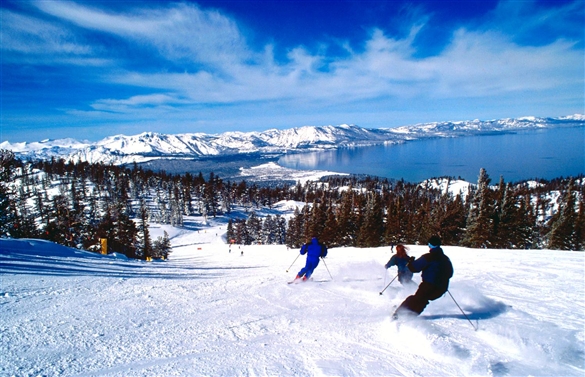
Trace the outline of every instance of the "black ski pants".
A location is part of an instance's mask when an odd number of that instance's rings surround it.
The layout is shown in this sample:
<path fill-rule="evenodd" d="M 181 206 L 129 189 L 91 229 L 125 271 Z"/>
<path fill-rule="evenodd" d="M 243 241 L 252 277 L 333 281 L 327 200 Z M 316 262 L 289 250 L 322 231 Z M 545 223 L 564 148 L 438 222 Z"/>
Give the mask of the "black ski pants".
<path fill-rule="evenodd" d="M 426 307 L 430 301 L 435 300 L 443 296 L 446 292 L 448 287 L 439 287 L 427 282 L 422 282 L 419 286 L 415 294 L 410 296 L 405 299 L 401 305 L 397 308 L 396 313 L 407 311 L 415 313 L 418 315 L 423 312 Z"/>

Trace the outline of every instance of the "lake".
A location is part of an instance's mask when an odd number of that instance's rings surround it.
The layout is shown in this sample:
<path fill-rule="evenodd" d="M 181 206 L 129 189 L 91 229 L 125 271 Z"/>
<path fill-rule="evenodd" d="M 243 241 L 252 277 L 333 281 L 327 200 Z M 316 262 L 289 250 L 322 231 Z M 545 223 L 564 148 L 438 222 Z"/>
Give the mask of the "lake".
<path fill-rule="evenodd" d="M 486 135 L 451 138 L 437 138 L 413 141 L 397 145 L 343 148 L 336 150 L 287 155 L 280 158 L 278 162 L 281 166 L 303 170 L 325 170 L 343 173 L 364 174 L 415 182 L 419 182 L 432 177 L 446 176 L 459 177 L 471 182 L 476 182 L 480 168 L 484 167 L 494 184 L 502 175 L 507 183 L 536 178 L 550 179 L 585 174 L 585 127 L 568 127 L 521 131 Z"/>

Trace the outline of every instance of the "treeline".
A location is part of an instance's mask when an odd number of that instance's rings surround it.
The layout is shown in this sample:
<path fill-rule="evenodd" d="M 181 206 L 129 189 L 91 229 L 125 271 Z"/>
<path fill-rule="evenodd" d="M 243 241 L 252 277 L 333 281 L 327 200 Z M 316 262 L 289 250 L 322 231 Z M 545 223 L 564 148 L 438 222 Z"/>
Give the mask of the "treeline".
<path fill-rule="evenodd" d="M 211 172 L 207 180 L 201 175 L 175 175 L 142 169 L 136 164 L 130 167 L 117 166 L 99 163 L 95 164 L 84 162 L 68 163 L 61 159 L 53 159 L 46 161 L 24 162 L 16 158 L 12 152 L 0 149 L 0 236 L 19 238 L 42 238 L 68 246 L 97 251 L 100 249 L 100 238 L 107 238 L 108 250 L 122 253 L 133 258 L 166 258 L 171 249 L 167 234 L 156 240 L 150 238 L 149 223 L 169 224 L 176 227 L 183 227 L 184 216 L 216 216 L 230 214 L 232 206 L 240 206 L 248 213 L 254 208 L 264 207 L 284 198 L 284 192 L 290 192 L 283 187 L 264 188 L 242 182 L 238 183 L 224 182 Z"/>
<path fill-rule="evenodd" d="M 488 174 L 481 168 L 477 185 L 469 186 L 469 192 L 454 195 L 440 188 L 438 183 L 442 182 L 444 187 L 448 186 L 448 179 L 427 181 L 426 185 L 372 180 L 356 184 L 339 179 L 327 182 L 323 189 L 317 191 L 312 203 L 306 205 L 290 219 L 287 231 L 287 244 L 297 247 L 313 234 L 320 235 L 322 241 L 333 247 L 340 246 L 375 247 L 399 243 L 414 244 L 424 244 L 431 235 L 439 234 L 445 244 L 481 248 L 527 249 L 544 247 L 566 250 L 583 250 L 585 246 L 585 213 L 583 176 L 577 180 L 565 179 L 515 184 L 505 183 L 502 178 L 497 185 L 491 186 Z"/>
<path fill-rule="evenodd" d="M 229 225 L 227 238 L 237 243 L 250 244 L 285 243 L 291 247 L 299 247 L 315 234 L 330 247 L 348 246 L 375 247 L 400 243 L 413 244 L 423 244 L 433 234 L 439 234 L 445 244 L 481 248 L 525 249 L 545 248 L 568 250 L 583 250 L 585 246 L 585 183 L 583 177 L 560 179 L 549 181 L 541 180 L 515 184 L 507 183 L 501 178 L 498 184 L 490 186 L 491 180 L 485 170 L 481 168 L 477 184 L 469 186 L 469 192 L 454 195 L 438 187 L 449 187 L 449 178 L 430 180 L 425 184 L 413 184 L 402 181 L 392 182 L 370 178 L 359 180 L 353 178 L 331 177 L 318 182 L 310 182 L 303 186 L 297 185 L 293 190 L 306 205 L 296 209 L 286 226 L 281 218 L 266 217 L 263 222 L 254 215 Z"/>
<path fill-rule="evenodd" d="M 368 178 L 332 177 L 304 184 L 264 187 L 244 182 L 225 182 L 212 173 L 207 177 L 189 174 L 175 175 L 141 169 L 137 164 L 127 167 L 83 162 L 67 163 L 59 158 L 48 161 L 23 162 L 15 158 L 12 152 L 0 150 L 0 236 L 43 238 L 69 246 L 99 251 L 99 238 L 107 238 L 109 249 L 134 258 L 166 258 L 171 250 L 168 235 L 151 240 L 148 223 L 168 224 L 182 228 L 185 216 L 226 216 L 230 218 L 227 233 L 228 242 L 243 244 L 285 244 L 296 248 L 314 234 L 331 247 L 340 246 L 374 247 L 402 242 L 410 244 L 423 243 L 432 234 L 440 234 L 445 244 L 489 248 L 547 248 L 569 250 L 583 250 L 585 243 L 584 177 L 512 184 L 501 181 L 493 186 L 487 173 L 482 168 L 477 184 L 469 186 L 469 191 L 454 195 L 445 191 L 446 180 L 430 180 L 425 185 Z M 292 200 L 304 203 L 288 219 L 281 215 L 258 216 L 259 211 L 283 200 Z"/>

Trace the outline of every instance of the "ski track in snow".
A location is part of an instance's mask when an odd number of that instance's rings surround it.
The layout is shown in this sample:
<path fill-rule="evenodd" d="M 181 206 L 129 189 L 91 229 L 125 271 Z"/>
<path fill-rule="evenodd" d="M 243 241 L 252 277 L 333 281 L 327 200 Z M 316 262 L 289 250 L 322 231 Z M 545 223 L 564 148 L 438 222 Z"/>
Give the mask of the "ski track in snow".
<path fill-rule="evenodd" d="M 105 256 L 73 250 L 39 240 L 0 240 L 0 376 L 425 376 L 462 375 L 495 376 L 583 376 L 585 372 L 585 256 L 584 252 L 481 250 L 444 246 L 456 269 L 449 290 L 471 320 L 471 325 L 448 294 L 431 303 L 419 318 L 402 321 L 390 321 L 392 310 L 417 289 L 416 284 L 403 287 L 396 280 L 380 295 L 396 273 L 395 268 L 385 271 L 383 267 L 391 255 L 389 247 L 370 249 L 334 248 L 316 270 L 312 281 L 287 285 L 304 263 L 303 256 L 285 273 L 299 252 L 282 246 L 227 246 L 222 239 L 226 225 L 212 223 L 196 232 L 163 226 L 152 229 L 154 238 L 166 228 L 175 247 L 168 261 L 144 262 L 113 255 Z M 417 257 L 428 250 L 423 246 L 411 246 L 410 254 Z M 415 283 L 420 282 L 420 274 L 415 274 Z"/>

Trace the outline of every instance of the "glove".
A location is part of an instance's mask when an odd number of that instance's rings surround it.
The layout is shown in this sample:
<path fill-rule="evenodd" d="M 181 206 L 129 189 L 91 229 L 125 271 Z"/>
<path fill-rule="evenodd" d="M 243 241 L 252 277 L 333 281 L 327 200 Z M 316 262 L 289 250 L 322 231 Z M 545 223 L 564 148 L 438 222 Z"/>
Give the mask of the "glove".
<path fill-rule="evenodd" d="M 411 263 L 415 261 L 415 257 L 411 256 L 409 259 L 409 262 L 407 263 Z"/>

